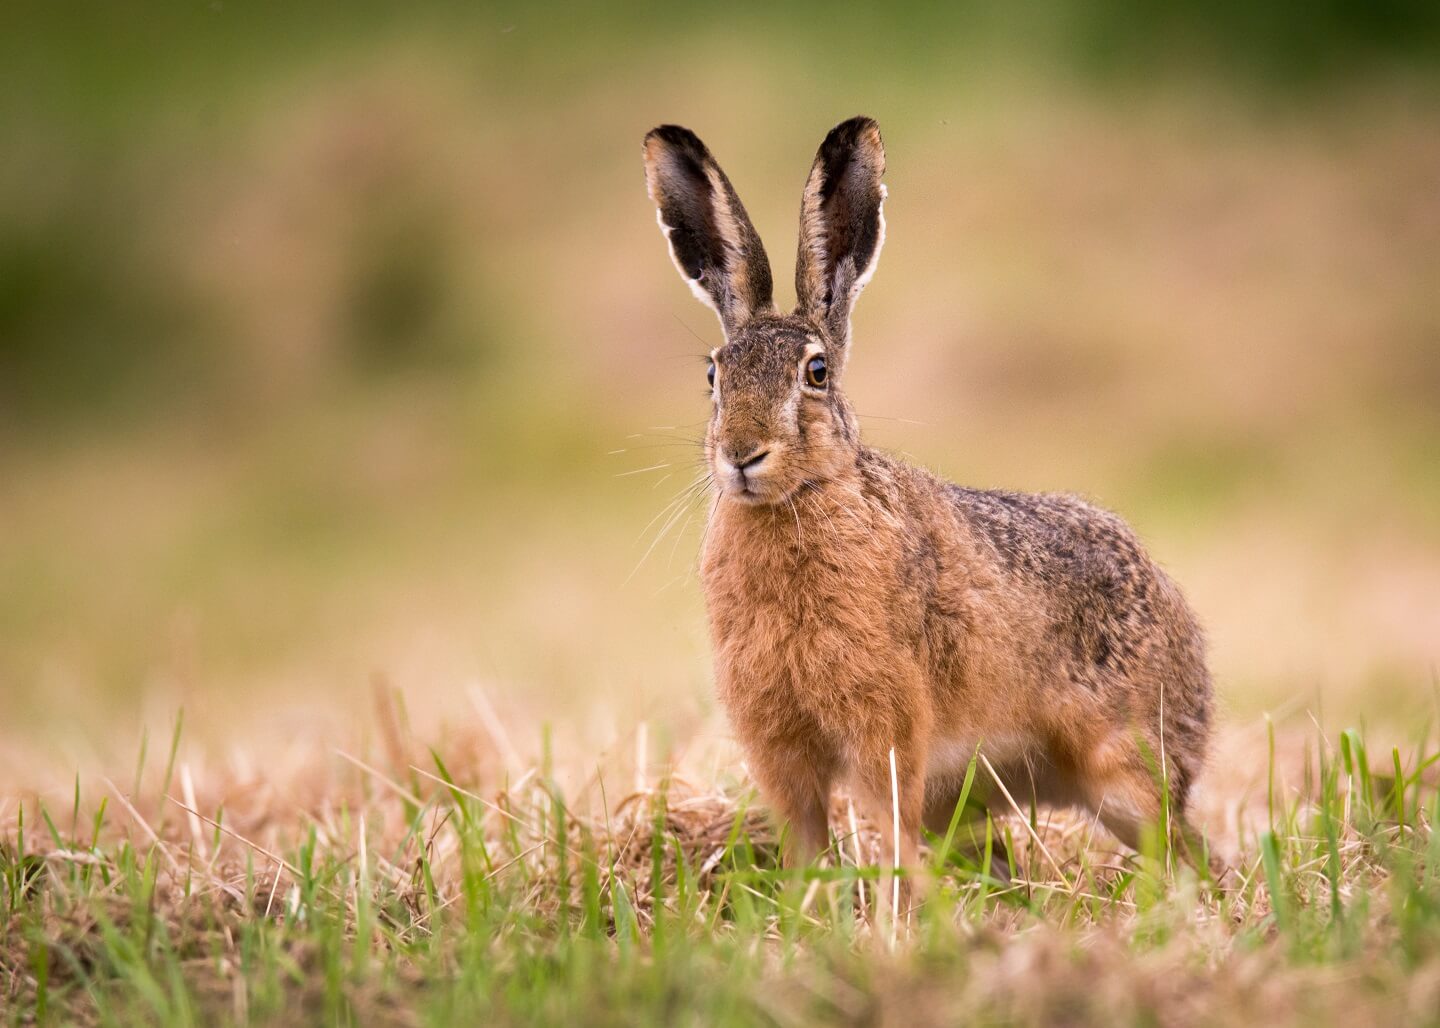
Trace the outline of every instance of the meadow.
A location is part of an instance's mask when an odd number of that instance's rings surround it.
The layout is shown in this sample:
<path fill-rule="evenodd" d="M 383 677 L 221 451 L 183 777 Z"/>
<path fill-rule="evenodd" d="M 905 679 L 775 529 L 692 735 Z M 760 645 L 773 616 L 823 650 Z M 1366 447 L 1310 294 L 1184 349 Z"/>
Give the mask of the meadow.
<path fill-rule="evenodd" d="M 865 8 L 589 11 L 498 5 L 333 11 L 219 4 L 127 14 L 20 4 L 0 34 L 0 847 L 0 1010 L 8 1023 L 1255 1023 L 1440 1020 L 1440 720 L 1440 76 L 1440 22 L 1420 7 L 1178 5 L 1174 16 L 1031 1 L 1004 14 L 909 3 L 897 18 Z M 660 120 L 695 127 L 725 165 L 787 282 L 800 184 L 827 127 L 860 111 L 880 120 L 889 154 L 886 254 L 859 307 L 849 385 L 870 440 L 970 485 L 1083 492 L 1128 517 L 1207 624 L 1223 719 L 1197 817 L 1230 873 L 1213 883 L 1154 846 L 1129 854 L 1086 820 L 1019 809 L 988 827 L 1019 856 L 1013 883 L 934 838 L 925 900 L 897 925 L 878 914 L 879 837 L 836 795 L 834 852 L 804 877 L 778 869 L 777 841 L 713 698 L 695 555 L 706 508 L 682 491 L 697 469 L 714 320 L 674 279 L 642 184 L 639 139 Z"/>
<path fill-rule="evenodd" d="M 1306 734 L 1301 752 L 1285 752 L 1271 722 L 1230 731 L 1224 747 L 1229 769 L 1258 750 L 1256 773 L 1221 772 L 1218 785 L 1243 799 L 1222 880 L 1199 876 L 1158 845 L 1116 854 L 1084 819 L 1017 816 L 986 821 L 984 852 L 962 857 L 947 838 L 932 838 L 924 899 L 892 919 L 875 903 L 887 854 L 844 798 L 835 802 L 836 845 L 821 866 L 791 873 L 777 869 L 777 840 L 747 787 L 696 753 L 652 778 L 642 740 L 629 775 L 602 767 L 567 790 L 554 765 L 454 764 L 488 748 L 475 738 L 429 748 L 404 730 L 393 705 L 382 699 L 383 743 L 361 756 L 339 749 L 246 783 L 226 782 L 226 803 L 210 807 L 206 781 L 177 759 L 182 733 L 140 760 L 131 779 L 76 785 L 72 804 L 24 806 L 1 862 L 7 932 L 0 959 L 10 1020 L 20 1023 L 433 1023 L 762 1024 L 1097 1023 L 1433 1023 L 1440 1003 L 1440 885 L 1433 741 L 1378 754 L 1357 731 Z M 1007 842 L 1019 875 L 1006 883 L 992 873 L 993 840 Z M 496 751 L 513 752 L 502 724 L 482 716 Z"/>

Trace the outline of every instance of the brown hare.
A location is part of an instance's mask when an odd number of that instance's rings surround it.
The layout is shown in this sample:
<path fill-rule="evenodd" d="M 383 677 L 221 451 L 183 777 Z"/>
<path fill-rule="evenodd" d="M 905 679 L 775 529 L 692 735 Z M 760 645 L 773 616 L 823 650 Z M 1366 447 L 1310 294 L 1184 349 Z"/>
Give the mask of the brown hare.
<path fill-rule="evenodd" d="M 794 312 L 776 311 L 766 252 L 730 182 L 698 137 L 679 126 L 658 126 L 643 141 L 647 184 L 674 262 L 695 294 L 719 315 L 725 338 L 707 366 L 713 401 L 704 450 L 716 493 L 701 559 L 719 694 L 765 799 L 790 826 L 788 860 L 808 860 L 827 847 L 830 786 L 844 780 L 892 840 L 891 748 L 896 754 L 901 860 L 913 867 L 923 825 L 944 832 L 977 744 L 1017 804 L 1086 807 L 1125 844 L 1136 848 L 1143 824 L 1159 822 L 1166 786 L 1173 838 L 1192 845 L 1184 817 L 1189 793 L 1205 759 L 1213 702 L 1201 630 L 1176 585 L 1153 563 L 1124 521 L 1073 496 L 980 490 L 952 485 L 860 442 L 857 418 L 844 393 L 852 306 L 874 272 L 884 239 L 885 157 L 877 122 L 859 116 L 832 129 L 820 147 L 802 193 Z M 1006 809 L 1010 800 L 993 790 L 984 802 Z"/>

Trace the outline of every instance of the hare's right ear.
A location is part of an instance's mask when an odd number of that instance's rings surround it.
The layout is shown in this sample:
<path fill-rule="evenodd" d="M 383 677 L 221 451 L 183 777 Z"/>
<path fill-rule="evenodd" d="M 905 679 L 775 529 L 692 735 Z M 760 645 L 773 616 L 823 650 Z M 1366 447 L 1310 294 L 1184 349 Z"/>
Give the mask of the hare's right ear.
<path fill-rule="evenodd" d="M 658 221 L 668 243 L 672 259 L 697 297 L 717 312 L 728 337 L 758 313 L 773 310 L 771 270 L 762 243 L 726 176 L 698 137 L 683 127 L 665 124 L 648 133 L 643 144 L 648 192 L 658 208 Z"/>
<path fill-rule="evenodd" d="M 799 249 L 796 268 L 796 285 L 800 312 L 828 329 L 841 346 L 848 342 L 851 307 L 875 271 L 885 234 L 882 207 L 886 192 L 880 180 L 885 170 L 885 155 L 877 122 L 867 117 L 855 117 L 836 126 L 825 138 L 816 156 L 802 196 Z"/>

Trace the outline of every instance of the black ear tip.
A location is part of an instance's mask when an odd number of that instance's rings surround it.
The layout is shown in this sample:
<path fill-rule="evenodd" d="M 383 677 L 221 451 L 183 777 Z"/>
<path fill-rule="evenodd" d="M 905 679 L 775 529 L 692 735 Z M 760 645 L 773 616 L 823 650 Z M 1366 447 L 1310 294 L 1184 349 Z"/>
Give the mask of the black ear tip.
<path fill-rule="evenodd" d="M 827 148 L 841 145 L 846 146 L 853 146 L 863 141 L 877 147 L 882 146 L 878 122 L 868 116 L 856 116 L 836 125 L 827 136 L 823 145 Z"/>
<path fill-rule="evenodd" d="M 662 124 L 652 129 L 645 137 L 645 144 L 648 149 L 652 141 L 657 141 L 669 147 L 687 152 L 698 157 L 707 156 L 708 152 L 702 141 L 690 130 L 682 126 L 671 124 Z"/>

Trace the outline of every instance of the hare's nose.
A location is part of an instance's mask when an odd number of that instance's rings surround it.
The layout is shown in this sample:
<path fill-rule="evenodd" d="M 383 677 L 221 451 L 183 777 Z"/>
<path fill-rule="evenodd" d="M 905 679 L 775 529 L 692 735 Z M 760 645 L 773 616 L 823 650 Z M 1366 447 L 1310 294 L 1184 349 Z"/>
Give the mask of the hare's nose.
<path fill-rule="evenodd" d="M 742 472 L 758 470 L 759 466 L 771 452 L 767 446 L 755 447 L 733 448 L 727 451 L 727 460 L 737 470 Z"/>

